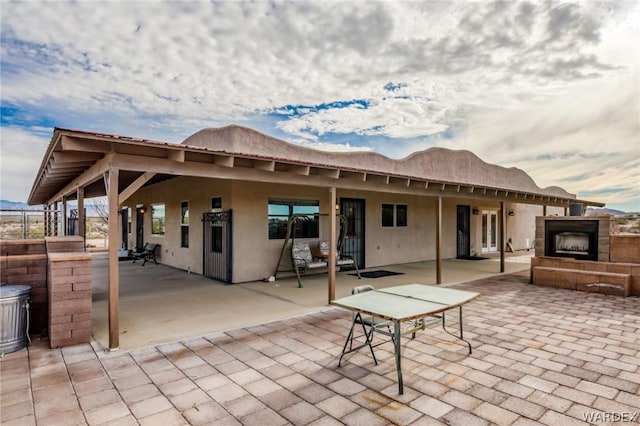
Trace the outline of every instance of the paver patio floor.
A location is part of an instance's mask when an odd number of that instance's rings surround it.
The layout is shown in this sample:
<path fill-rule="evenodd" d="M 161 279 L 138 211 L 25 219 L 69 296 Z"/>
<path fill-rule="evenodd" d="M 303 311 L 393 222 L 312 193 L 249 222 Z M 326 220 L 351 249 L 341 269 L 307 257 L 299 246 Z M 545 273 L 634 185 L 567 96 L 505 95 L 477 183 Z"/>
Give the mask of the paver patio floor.
<path fill-rule="evenodd" d="M 473 343 L 473 355 L 437 326 L 418 334 L 415 340 L 403 339 L 404 394 L 399 396 L 391 343 L 376 347 L 377 367 L 365 351 L 350 355 L 339 369 L 336 362 L 350 324 L 351 313 L 334 307 L 290 319 L 107 355 L 89 344 L 51 350 L 45 341 L 36 341 L 28 348 L 5 356 L 1 362 L 1 425 L 132 425 L 219 425 L 333 425 L 438 424 L 469 425 L 549 425 L 606 424 L 616 420 L 638 422 L 640 414 L 640 300 L 527 285 L 528 272 L 491 277 L 451 287 L 480 292 L 482 296 L 465 306 L 465 336 Z"/>

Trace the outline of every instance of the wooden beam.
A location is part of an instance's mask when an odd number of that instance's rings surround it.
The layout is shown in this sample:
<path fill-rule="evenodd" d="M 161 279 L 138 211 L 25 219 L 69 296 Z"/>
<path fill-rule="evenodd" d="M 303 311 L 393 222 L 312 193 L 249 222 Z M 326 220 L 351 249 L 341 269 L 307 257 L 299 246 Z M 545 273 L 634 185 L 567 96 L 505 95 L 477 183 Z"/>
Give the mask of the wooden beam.
<path fill-rule="evenodd" d="M 84 188 L 80 186 L 77 190 L 78 219 L 77 234 L 83 238 L 83 244 L 86 251 L 86 241 L 85 222 L 84 199 Z"/>
<path fill-rule="evenodd" d="M 329 189 L 330 195 L 330 214 L 329 212 L 330 220 L 330 239 L 329 264 L 328 300 L 328 304 L 335 299 L 336 278 L 337 236 L 337 224 L 335 206 L 337 201 L 336 190 L 335 186 Z"/>
<path fill-rule="evenodd" d="M 167 152 L 167 158 L 170 160 L 178 162 L 184 162 L 185 160 L 185 151 L 183 150 L 170 150 L 168 151 Z"/>
<path fill-rule="evenodd" d="M 112 155 L 110 154 L 101 159 L 59 191 L 52 197 L 48 200 L 55 200 L 59 199 L 64 195 L 77 191 L 77 187 L 86 187 L 90 184 L 103 177 L 103 173 L 109 169 L 109 162 L 111 161 Z M 136 161 L 140 163 L 140 158 Z M 143 166 L 141 163 L 138 167 Z"/>
<path fill-rule="evenodd" d="M 339 179 L 340 175 L 340 169 L 336 169 L 318 168 L 317 171 L 317 175 L 327 177 L 333 179 Z"/>
<path fill-rule="evenodd" d="M 442 197 L 438 196 L 436 199 L 436 284 L 442 284 L 442 252 L 441 248 L 442 242 Z"/>
<path fill-rule="evenodd" d="M 500 271 L 501 273 L 505 272 L 505 252 L 507 237 L 506 238 L 507 232 L 507 223 L 506 204 L 502 201 L 500 204 L 500 223 L 501 227 L 500 238 Z"/>
<path fill-rule="evenodd" d="M 64 236 L 68 236 L 68 217 L 67 212 L 68 208 L 67 203 L 67 197 L 63 195 L 61 203 L 62 207 L 62 235 Z"/>
<path fill-rule="evenodd" d="M 214 159 L 214 164 L 229 168 L 233 168 L 234 166 L 234 157 L 232 156 L 224 156 L 217 155 Z"/>
<path fill-rule="evenodd" d="M 61 146 L 64 151 L 75 151 L 99 153 L 107 153 L 113 150 L 110 142 L 97 140 L 93 139 L 87 140 L 76 138 L 65 135 L 63 135 L 61 139 Z"/>
<path fill-rule="evenodd" d="M 274 172 L 275 170 L 275 161 L 271 160 L 254 160 L 254 168 L 261 170 L 270 172 Z"/>
<path fill-rule="evenodd" d="M 109 350 L 115 350 L 119 349 L 119 275 L 118 256 L 119 240 L 118 211 L 119 207 L 118 202 L 118 191 L 119 169 L 110 167 L 108 173 L 108 208 L 109 212 L 108 227 L 109 244 L 108 253 L 108 304 Z"/>
<path fill-rule="evenodd" d="M 153 172 L 145 172 L 119 194 L 118 200 L 118 204 L 121 205 L 140 188 L 157 174 Z"/>
<path fill-rule="evenodd" d="M 310 174 L 310 166 L 302 165 L 295 165 L 291 164 L 287 166 L 288 170 L 289 171 L 296 174 L 305 176 L 309 176 Z"/>
<path fill-rule="evenodd" d="M 80 152 L 74 151 L 76 152 L 54 152 L 52 155 L 54 161 L 49 163 L 80 163 L 93 162 L 99 160 L 105 155 L 101 153 Z"/>

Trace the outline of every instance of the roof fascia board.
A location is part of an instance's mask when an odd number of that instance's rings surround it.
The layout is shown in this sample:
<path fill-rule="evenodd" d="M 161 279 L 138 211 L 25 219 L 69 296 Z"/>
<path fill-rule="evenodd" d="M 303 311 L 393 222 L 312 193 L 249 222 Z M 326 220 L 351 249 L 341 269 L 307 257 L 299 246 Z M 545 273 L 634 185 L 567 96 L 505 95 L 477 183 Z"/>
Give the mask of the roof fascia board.
<path fill-rule="evenodd" d="M 44 176 L 46 168 L 50 161 L 54 152 L 54 148 L 58 145 L 61 138 L 61 134 L 58 129 L 55 129 L 53 135 L 46 152 L 44 156 L 37 174 L 35 179 L 27 201 L 29 205 L 38 204 L 33 202 L 33 199 L 38 191 L 43 185 L 46 180 Z"/>
<path fill-rule="evenodd" d="M 109 141 L 94 139 L 82 139 L 67 135 L 63 135 L 61 139 L 61 148 L 65 151 L 72 151 L 96 153 L 105 153 L 111 152 L 113 147 Z"/>

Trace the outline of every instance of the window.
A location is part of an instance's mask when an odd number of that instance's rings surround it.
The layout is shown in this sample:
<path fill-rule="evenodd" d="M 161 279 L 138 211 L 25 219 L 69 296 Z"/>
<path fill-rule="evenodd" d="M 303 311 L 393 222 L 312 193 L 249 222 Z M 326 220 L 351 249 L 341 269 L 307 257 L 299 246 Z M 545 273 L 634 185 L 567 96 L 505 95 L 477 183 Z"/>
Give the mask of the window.
<path fill-rule="evenodd" d="M 164 235 L 165 231 L 165 204 L 151 204 L 152 229 L 152 234 Z"/>
<path fill-rule="evenodd" d="M 407 225 L 407 205 L 396 205 L 396 226 L 399 227 L 406 227 Z"/>
<path fill-rule="evenodd" d="M 211 199 L 211 212 L 217 213 L 222 211 L 222 198 L 220 197 L 215 197 Z"/>
<path fill-rule="evenodd" d="M 186 201 L 181 203 L 181 247 L 188 248 L 189 246 L 189 203 Z"/>
<path fill-rule="evenodd" d="M 395 223 L 395 227 L 406 227 L 408 222 L 408 206 L 403 204 L 394 205 L 392 204 L 382 204 L 382 227 L 393 227 Z"/>
<path fill-rule="evenodd" d="M 295 238 L 317 238 L 319 235 L 319 221 L 318 217 L 319 211 L 319 202 L 310 200 L 298 200 L 294 201 L 288 200 L 269 200 L 268 211 L 268 227 L 269 239 L 284 239 L 286 236 L 287 228 L 289 219 L 295 214 L 304 215 L 304 217 L 296 222 L 295 233 Z"/>
<path fill-rule="evenodd" d="M 382 226 L 385 227 L 392 227 L 393 225 L 394 211 L 394 205 L 390 204 L 382 204 Z"/>

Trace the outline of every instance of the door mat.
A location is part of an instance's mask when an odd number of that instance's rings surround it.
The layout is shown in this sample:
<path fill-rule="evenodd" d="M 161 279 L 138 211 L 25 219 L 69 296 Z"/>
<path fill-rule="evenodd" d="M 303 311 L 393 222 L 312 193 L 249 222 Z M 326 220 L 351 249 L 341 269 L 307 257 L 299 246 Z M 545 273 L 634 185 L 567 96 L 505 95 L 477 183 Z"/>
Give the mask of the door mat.
<path fill-rule="evenodd" d="M 489 259 L 488 257 L 476 256 L 459 256 L 458 259 L 467 260 L 484 260 Z"/>
<path fill-rule="evenodd" d="M 361 272 L 360 275 L 365 278 L 377 278 L 396 275 L 400 275 L 404 274 L 404 273 L 385 270 L 377 270 L 373 271 Z M 357 276 L 356 272 L 348 275 Z"/>

